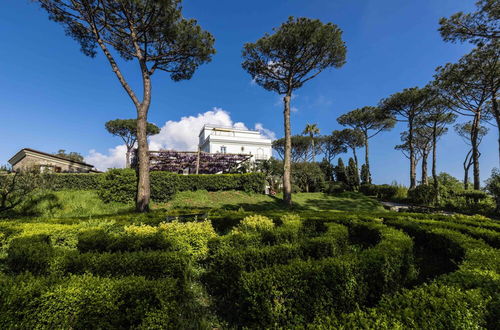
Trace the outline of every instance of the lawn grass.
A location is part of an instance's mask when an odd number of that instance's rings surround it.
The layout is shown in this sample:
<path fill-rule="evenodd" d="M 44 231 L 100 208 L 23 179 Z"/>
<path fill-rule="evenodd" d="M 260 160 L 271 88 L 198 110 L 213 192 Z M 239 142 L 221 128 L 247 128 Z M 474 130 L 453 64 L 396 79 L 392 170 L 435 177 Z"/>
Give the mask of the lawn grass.
<path fill-rule="evenodd" d="M 253 211 L 284 210 L 290 210 L 290 209 L 283 204 L 281 195 L 275 197 L 260 194 L 248 193 L 237 191 L 212 192 L 202 191 L 195 191 L 193 192 L 178 192 L 170 202 L 163 204 L 154 204 L 155 209 L 161 208 L 172 209 L 221 209 Z M 330 195 L 322 193 L 297 193 L 293 195 L 293 206 L 291 210 L 302 211 L 342 211 L 365 212 L 379 212 L 384 210 L 381 204 L 376 200 L 358 193 L 347 192 L 336 195 Z"/>
<path fill-rule="evenodd" d="M 209 192 L 204 190 L 179 192 L 168 203 L 152 203 L 152 211 L 148 214 L 140 214 L 134 213 L 134 206 L 129 204 L 113 203 L 106 203 L 102 202 L 95 191 L 69 191 L 46 192 L 38 194 L 29 200 L 21 207 L 6 215 L 7 218 L 31 222 L 71 223 L 75 221 L 92 219 L 111 220 L 121 222 L 138 222 L 143 221 L 148 223 L 148 218 L 164 218 L 169 215 L 204 213 L 217 210 L 231 210 L 251 212 L 280 211 L 321 211 L 344 212 L 380 212 L 384 210 L 380 203 L 374 199 L 357 193 L 344 193 L 336 195 L 329 195 L 321 193 L 297 193 L 293 195 L 294 206 L 290 209 L 283 204 L 281 196 L 276 197 L 260 194 L 237 191 L 231 191 Z"/>

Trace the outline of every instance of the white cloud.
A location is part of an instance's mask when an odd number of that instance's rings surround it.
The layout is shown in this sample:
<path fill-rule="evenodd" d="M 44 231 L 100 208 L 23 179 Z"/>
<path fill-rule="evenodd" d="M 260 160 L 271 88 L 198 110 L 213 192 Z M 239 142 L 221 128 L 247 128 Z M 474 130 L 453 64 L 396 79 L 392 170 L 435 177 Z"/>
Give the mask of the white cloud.
<path fill-rule="evenodd" d="M 243 123 L 234 123 L 230 117 L 229 113 L 219 108 L 214 108 L 213 110 L 193 116 L 182 117 L 179 121 L 174 121 L 170 120 L 165 123 L 161 129 L 160 134 L 150 137 L 150 150 L 170 149 L 182 151 L 196 151 L 198 144 L 198 135 L 204 124 L 211 124 L 232 127 L 236 125 L 239 129 L 245 127 Z"/>
<path fill-rule="evenodd" d="M 264 126 L 260 123 L 256 123 L 254 129 L 258 131 L 264 136 L 274 141 L 275 139 L 276 141 L 276 134 L 272 131 L 263 127 Z"/>
<path fill-rule="evenodd" d="M 104 171 L 110 168 L 121 168 L 125 167 L 126 155 L 126 145 L 119 145 L 115 147 L 108 149 L 108 153 L 104 154 L 100 153 L 93 149 L 89 151 L 89 155 L 84 158 L 86 163 L 94 165 L 98 170 Z"/>
<path fill-rule="evenodd" d="M 214 108 L 213 110 L 198 114 L 195 116 L 186 116 L 177 121 L 170 120 L 165 123 L 157 135 L 150 137 L 149 142 L 149 150 L 158 150 L 162 149 L 184 151 L 193 151 L 197 150 L 198 142 L 198 135 L 204 124 L 210 124 L 236 128 L 241 129 L 248 129 L 246 125 L 242 122 L 233 122 L 228 111 L 218 108 Z M 106 170 L 109 168 L 119 168 L 124 167 L 125 161 L 126 145 L 120 145 L 109 149 L 107 154 L 100 153 L 95 150 L 90 150 L 89 155 L 85 157 L 85 161 L 93 165 L 100 170 Z M 276 136 L 274 132 L 266 128 L 260 123 L 256 123 L 254 129 L 260 132 L 264 136 L 274 140 Z"/>

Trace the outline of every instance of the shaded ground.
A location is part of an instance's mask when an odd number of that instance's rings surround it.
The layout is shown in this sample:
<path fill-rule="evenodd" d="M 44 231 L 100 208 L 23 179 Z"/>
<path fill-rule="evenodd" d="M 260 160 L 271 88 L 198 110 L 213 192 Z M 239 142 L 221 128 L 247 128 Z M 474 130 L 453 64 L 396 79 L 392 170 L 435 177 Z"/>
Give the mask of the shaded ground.
<path fill-rule="evenodd" d="M 283 205 L 281 196 L 272 197 L 260 194 L 252 194 L 236 191 L 217 192 L 197 191 L 195 192 L 182 192 L 177 194 L 172 201 L 165 204 L 155 204 L 154 208 L 181 209 L 185 208 L 204 209 L 226 209 L 235 210 L 242 209 L 246 211 L 260 211 L 289 209 Z M 293 210 L 327 211 L 379 212 L 384 210 L 383 206 L 376 200 L 357 193 L 344 193 L 336 195 L 329 195 L 322 193 L 298 193 L 293 195 Z"/>

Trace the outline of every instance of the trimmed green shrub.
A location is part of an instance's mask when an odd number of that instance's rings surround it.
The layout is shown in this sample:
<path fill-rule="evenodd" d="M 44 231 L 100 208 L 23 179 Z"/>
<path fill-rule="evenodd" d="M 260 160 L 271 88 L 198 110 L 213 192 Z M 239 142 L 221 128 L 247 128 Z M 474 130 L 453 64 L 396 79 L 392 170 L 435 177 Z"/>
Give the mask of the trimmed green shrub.
<path fill-rule="evenodd" d="M 101 181 L 104 175 L 103 173 L 55 173 L 53 174 L 45 174 L 49 180 L 51 189 L 58 191 L 61 190 L 98 190 L 101 184 Z"/>
<path fill-rule="evenodd" d="M 235 190 L 260 193 L 264 191 L 265 177 L 262 173 L 230 174 L 202 175 L 180 175 L 168 172 L 154 171 L 150 172 L 151 188 L 151 199 L 156 202 L 167 202 L 177 191 L 194 191 L 199 190 L 216 191 Z M 99 195 L 105 202 L 109 202 L 113 201 L 117 202 L 130 203 L 135 200 L 136 186 L 136 174 L 134 170 L 130 169 L 114 169 L 104 173 L 99 190 Z"/>
<path fill-rule="evenodd" d="M 420 185 L 408 191 L 408 195 L 409 201 L 415 204 L 422 205 L 428 205 L 432 204 L 435 199 L 436 195 L 436 191 L 433 185 Z"/>
<path fill-rule="evenodd" d="M 131 203 L 135 202 L 136 191 L 137 189 L 136 174 L 133 169 L 112 169 L 107 172 L 104 175 L 100 186 L 98 192 L 99 197 L 106 203 L 110 202 Z"/>
<path fill-rule="evenodd" d="M 146 280 L 144 277 L 102 278 L 87 274 L 82 276 L 72 276 L 66 279 L 55 282 L 44 279 L 24 276 L 15 278 L 7 288 L 0 280 L 0 289 L 3 293 L 0 299 L 0 324 L 2 328 L 50 328 L 73 329 L 148 328 L 156 319 L 161 319 L 165 328 L 181 328 L 200 327 L 204 316 L 189 292 L 180 287 L 175 279 Z"/>
<path fill-rule="evenodd" d="M 329 194 L 339 194 L 345 192 L 347 189 L 346 184 L 342 182 L 338 181 L 334 182 L 329 182 L 326 184 L 326 188 L 325 192 Z"/>
<path fill-rule="evenodd" d="M 486 305 L 488 301 L 476 290 L 465 291 L 450 287 L 431 284 L 412 290 L 406 290 L 391 297 L 389 296 L 382 300 L 378 307 L 364 311 L 359 310 L 350 314 L 346 314 L 339 318 L 333 317 L 318 318 L 313 328 L 326 329 L 479 329 L 485 327 Z"/>
<path fill-rule="evenodd" d="M 155 250 L 172 250 L 174 244 L 165 235 L 159 232 L 155 232 L 149 235 L 138 235 L 134 233 L 110 233 L 103 229 L 92 229 L 81 232 L 78 237 L 77 249 L 81 252 L 123 252 Z"/>
<path fill-rule="evenodd" d="M 197 260 L 206 257 L 208 253 L 208 242 L 218 236 L 209 221 L 181 223 L 177 221 L 169 223 L 162 223 L 158 226 L 159 234 L 166 236 L 167 241 L 172 245 L 172 249 L 183 252 Z"/>
<path fill-rule="evenodd" d="M 366 184 L 362 184 L 359 189 L 360 192 L 367 196 L 374 196 L 382 200 L 391 200 L 395 198 L 398 194 L 400 189 L 398 186 L 383 184 L 384 185 Z"/>
<path fill-rule="evenodd" d="M 7 265 L 10 271 L 17 273 L 28 271 L 34 274 L 44 274 L 49 271 L 50 263 L 55 254 L 54 250 L 50 243 L 50 239 L 49 235 L 36 235 L 32 236 L 16 238 L 11 241 L 7 253 L 6 265 Z"/>
<path fill-rule="evenodd" d="M 238 231 L 247 232 L 260 232 L 271 231 L 275 226 L 274 222 L 270 219 L 264 216 L 256 215 L 252 215 L 254 216 L 249 216 L 244 218 L 234 230 Z"/>
<path fill-rule="evenodd" d="M 97 253 L 81 253 L 75 252 L 67 253 L 63 261 L 60 262 L 61 270 L 66 273 L 77 274 L 81 274 L 89 272 L 95 275 L 104 276 L 129 276 L 133 275 L 142 276 L 151 279 L 167 277 L 176 278 L 186 282 L 190 275 L 190 264 L 187 256 L 178 252 L 148 251 L 139 251 L 137 252 L 121 252 L 111 253 L 107 252 Z"/>
<path fill-rule="evenodd" d="M 229 320 L 234 323 L 252 328 L 287 327 L 299 326 L 312 321 L 318 313 L 330 311 L 343 312 L 352 311 L 363 298 L 363 286 L 356 272 L 358 262 L 355 256 L 350 255 L 345 257 L 325 259 L 318 261 L 299 261 L 293 262 L 288 265 L 280 265 L 242 274 L 239 285 L 239 299 L 236 305 L 238 312 L 231 315 L 235 319 Z"/>
<path fill-rule="evenodd" d="M 391 294 L 396 292 L 407 285 L 412 283 L 416 278 L 417 273 L 415 267 L 413 251 L 413 243 L 412 239 L 401 231 L 378 224 L 374 223 L 363 223 L 366 229 L 379 229 L 381 237 L 380 242 L 372 248 L 364 250 L 359 254 L 361 271 L 364 281 L 367 285 L 367 300 L 368 304 L 375 304 L 385 294 Z"/>

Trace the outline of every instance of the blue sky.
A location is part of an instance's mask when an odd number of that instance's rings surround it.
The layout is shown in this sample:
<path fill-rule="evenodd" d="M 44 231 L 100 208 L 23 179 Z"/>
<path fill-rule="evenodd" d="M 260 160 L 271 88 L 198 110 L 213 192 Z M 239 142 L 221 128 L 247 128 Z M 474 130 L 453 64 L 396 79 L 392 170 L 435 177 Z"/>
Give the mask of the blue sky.
<path fill-rule="evenodd" d="M 282 108 L 278 96 L 252 84 L 250 77 L 241 67 L 241 51 L 243 43 L 254 41 L 291 16 L 305 16 L 337 24 L 344 32 L 343 37 L 347 46 L 347 64 L 341 68 L 326 71 L 298 91 L 292 105 L 299 110 L 292 114 L 292 131 L 299 134 L 307 122 L 317 123 L 323 134 L 340 128 L 335 119 L 347 111 L 367 105 L 376 105 L 379 100 L 405 88 L 425 85 L 432 77 L 435 67 L 457 60 L 471 49 L 470 45 L 444 43 L 437 31 L 439 18 L 460 11 L 474 11 L 474 0 L 426 0 L 412 1 L 390 0 L 278 0 L 272 1 L 184 0 L 184 16 L 198 19 L 201 26 L 215 35 L 217 52 L 212 62 L 201 67 L 190 81 L 171 82 L 167 74 L 154 74 L 153 97 L 149 120 L 162 127 L 171 120 L 165 129 L 171 148 L 179 145 L 171 139 L 177 129 L 189 127 L 175 124 L 184 116 L 193 116 L 188 122 L 220 116 L 233 122 L 242 122 L 251 129 L 258 122 L 281 138 L 283 134 Z M 4 164 L 19 148 L 28 147 L 52 153 L 62 149 L 79 152 L 93 161 L 105 164 L 120 143 L 119 139 L 111 136 L 104 130 L 104 123 L 109 119 L 135 117 L 135 110 L 101 53 L 94 59 L 83 56 L 76 42 L 65 36 L 61 26 L 48 20 L 46 13 L 29 0 L 7 0 L 0 2 L 0 117 L 0 164 Z M 371 141 L 371 163 L 375 181 L 381 183 L 397 181 L 408 185 L 408 160 L 393 148 L 399 141 L 399 133 L 406 128 L 400 123 L 393 131 L 379 135 Z M 451 131 L 439 144 L 438 169 L 462 178 L 462 164 L 467 148 L 461 139 Z M 493 127 L 481 146 L 481 179 L 486 179 L 497 162 L 497 133 Z M 119 63 L 134 88 L 141 86 L 135 63 Z M 203 115 L 214 108 L 223 109 L 207 115 Z"/>

